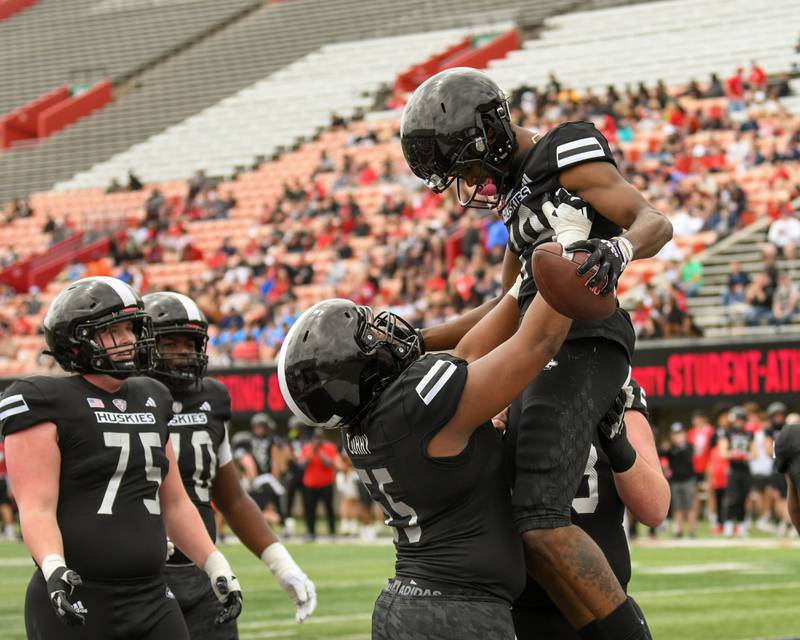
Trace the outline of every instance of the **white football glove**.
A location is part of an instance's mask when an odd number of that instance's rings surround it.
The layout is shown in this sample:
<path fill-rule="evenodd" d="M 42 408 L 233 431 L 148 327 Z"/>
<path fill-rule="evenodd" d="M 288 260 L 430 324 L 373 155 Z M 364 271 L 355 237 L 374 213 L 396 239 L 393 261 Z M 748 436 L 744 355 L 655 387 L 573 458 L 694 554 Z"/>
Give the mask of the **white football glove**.
<path fill-rule="evenodd" d="M 261 559 L 275 576 L 280 585 L 289 596 L 296 606 L 295 620 L 298 624 L 303 622 L 314 612 L 317 602 L 316 590 L 314 584 L 298 566 L 284 546 L 279 542 L 275 542 L 267 547 L 261 554 Z"/>
<path fill-rule="evenodd" d="M 550 200 L 546 195 L 541 207 L 547 226 L 553 230 L 555 235 L 554 240 L 560 243 L 562 247 L 566 247 L 576 242 L 587 240 L 589 236 L 593 220 L 593 212 L 584 200 L 569 193 L 566 189 L 559 188 Z"/>
<path fill-rule="evenodd" d="M 216 550 L 208 556 L 203 568 L 209 577 L 214 593 L 223 606 L 215 620 L 216 624 L 222 624 L 238 617 L 241 612 L 243 599 L 240 585 L 228 562 L 220 551 Z"/>

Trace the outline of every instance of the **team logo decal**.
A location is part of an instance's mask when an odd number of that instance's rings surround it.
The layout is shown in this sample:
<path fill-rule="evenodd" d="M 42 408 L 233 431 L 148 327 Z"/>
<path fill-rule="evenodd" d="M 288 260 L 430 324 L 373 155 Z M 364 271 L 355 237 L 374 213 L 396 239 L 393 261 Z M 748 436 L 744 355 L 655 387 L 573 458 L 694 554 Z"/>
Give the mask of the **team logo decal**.
<path fill-rule="evenodd" d="M 156 407 L 156 404 L 152 397 L 148 397 L 145 404 L 146 407 Z"/>
<path fill-rule="evenodd" d="M 205 401 L 200 405 L 199 409 L 202 411 L 211 411 L 211 407 L 209 402 Z"/>
<path fill-rule="evenodd" d="M 95 408 L 105 408 L 104 402 L 100 399 L 96 398 L 87 398 L 87 402 L 90 407 Z"/>
<path fill-rule="evenodd" d="M 177 401 L 174 401 L 172 407 L 174 413 L 179 413 L 181 412 L 183 407 L 181 402 Z"/>
<path fill-rule="evenodd" d="M 123 399 L 116 399 L 116 398 L 112 400 L 112 402 L 119 410 L 123 412 L 126 411 L 127 407 L 127 401 Z"/>

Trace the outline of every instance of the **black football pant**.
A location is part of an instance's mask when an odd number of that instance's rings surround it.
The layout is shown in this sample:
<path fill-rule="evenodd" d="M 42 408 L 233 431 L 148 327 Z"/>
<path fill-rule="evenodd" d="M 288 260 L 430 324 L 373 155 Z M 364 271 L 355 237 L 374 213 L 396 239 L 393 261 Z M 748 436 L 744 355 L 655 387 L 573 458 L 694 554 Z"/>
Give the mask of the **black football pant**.
<path fill-rule="evenodd" d="M 570 508 L 584 474 L 590 445 L 598 423 L 610 408 L 629 374 L 629 362 L 625 350 L 617 343 L 601 338 L 584 338 L 566 342 L 555 357 L 516 400 L 509 417 L 510 437 L 516 437 L 514 486 L 512 500 L 518 530 L 522 533 L 531 529 L 552 529 L 571 525 Z"/>
<path fill-rule="evenodd" d="M 752 482 L 752 477 L 748 467 L 736 468 L 732 466 L 729 472 L 725 496 L 726 510 L 726 520 L 731 520 L 737 522 L 744 522 L 746 514 L 746 503 L 750 490 Z"/>
<path fill-rule="evenodd" d="M 83 584 L 75 589 L 71 601 L 80 601 L 87 610 L 85 626 L 70 627 L 61 622 L 50 603 L 45 578 L 38 568 L 29 583 L 25 603 L 25 621 L 28 640 L 189 640 L 189 634 L 177 602 L 168 589 L 162 576 L 141 581 L 99 582 L 84 579 Z"/>
<path fill-rule="evenodd" d="M 329 485 L 321 488 L 316 488 L 304 487 L 303 491 L 305 516 L 308 534 L 312 536 L 316 536 L 316 514 L 318 502 L 322 500 L 326 514 L 329 532 L 332 537 L 335 533 L 335 516 L 333 502 L 333 485 Z"/>
<path fill-rule="evenodd" d="M 511 611 L 517 640 L 581 640 L 577 632 L 567 621 L 558 609 L 554 607 L 540 610 L 521 608 L 514 607 Z M 646 625 L 646 619 L 641 609 L 634 599 L 629 596 L 632 605 Z"/>
<path fill-rule="evenodd" d="M 214 620 L 223 607 L 213 592 L 210 581 L 206 573 L 195 564 L 181 566 L 166 565 L 164 576 L 167 584 L 178 602 L 187 626 L 191 640 L 237 640 L 238 636 L 236 619 L 222 624 L 216 624 Z"/>
<path fill-rule="evenodd" d="M 469 590 L 455 589 L 415 579 L 402 578 L 390 580 L 388 585 L 376 600 L 372 618 L 372 640 L 514 640 L 514 628 L 509 604 L 502 599 Z"/>

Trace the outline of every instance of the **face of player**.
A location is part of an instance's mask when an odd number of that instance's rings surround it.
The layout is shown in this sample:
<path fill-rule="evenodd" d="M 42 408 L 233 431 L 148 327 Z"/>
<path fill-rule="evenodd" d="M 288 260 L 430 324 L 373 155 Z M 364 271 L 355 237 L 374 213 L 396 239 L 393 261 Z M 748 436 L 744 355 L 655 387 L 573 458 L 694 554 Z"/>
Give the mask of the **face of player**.
<path fill-rule="evenodd" d="M 191 364 L 191 358 L 181 358 L 182 355 L 189 355 L 194 353 L 195 349 L 195 343 L 192 336 L 184 334 L 171 334 L 158 337 L 158 351 L 163 356 L 169 356 L 169 361 L 172 366 L 178 366 Z"/>
<path fill-rule="evenodd" d="M 111 360 L 115 361 L 130 360 L 133 351 L 132 346 L 136 343 L 137 337 L 134 331 L 132 321 L 129 320 L 115 323 L 101 329 L 97 332 L 96 339 L 99 344 L 108 351 L 109 356 Z"/>

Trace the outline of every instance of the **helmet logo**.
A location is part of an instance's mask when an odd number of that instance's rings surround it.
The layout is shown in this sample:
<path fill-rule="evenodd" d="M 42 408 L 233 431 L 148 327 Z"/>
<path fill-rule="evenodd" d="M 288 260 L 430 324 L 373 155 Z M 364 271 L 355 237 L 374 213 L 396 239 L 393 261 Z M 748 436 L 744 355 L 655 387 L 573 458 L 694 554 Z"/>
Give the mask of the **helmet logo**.
<path fill-rule="evenodd" d="M 120 411 L 125 412 L 127 408 L 127 401 L 123 399 L 114 398 L 116 399 L 112 399 L 112 402 Z"/>
<path fill-rule="evenodd" d="M 172 407 L 174 413 L 181 413 L 183 407 L 181 402 L 175 401 L 174 400 Z"/>

